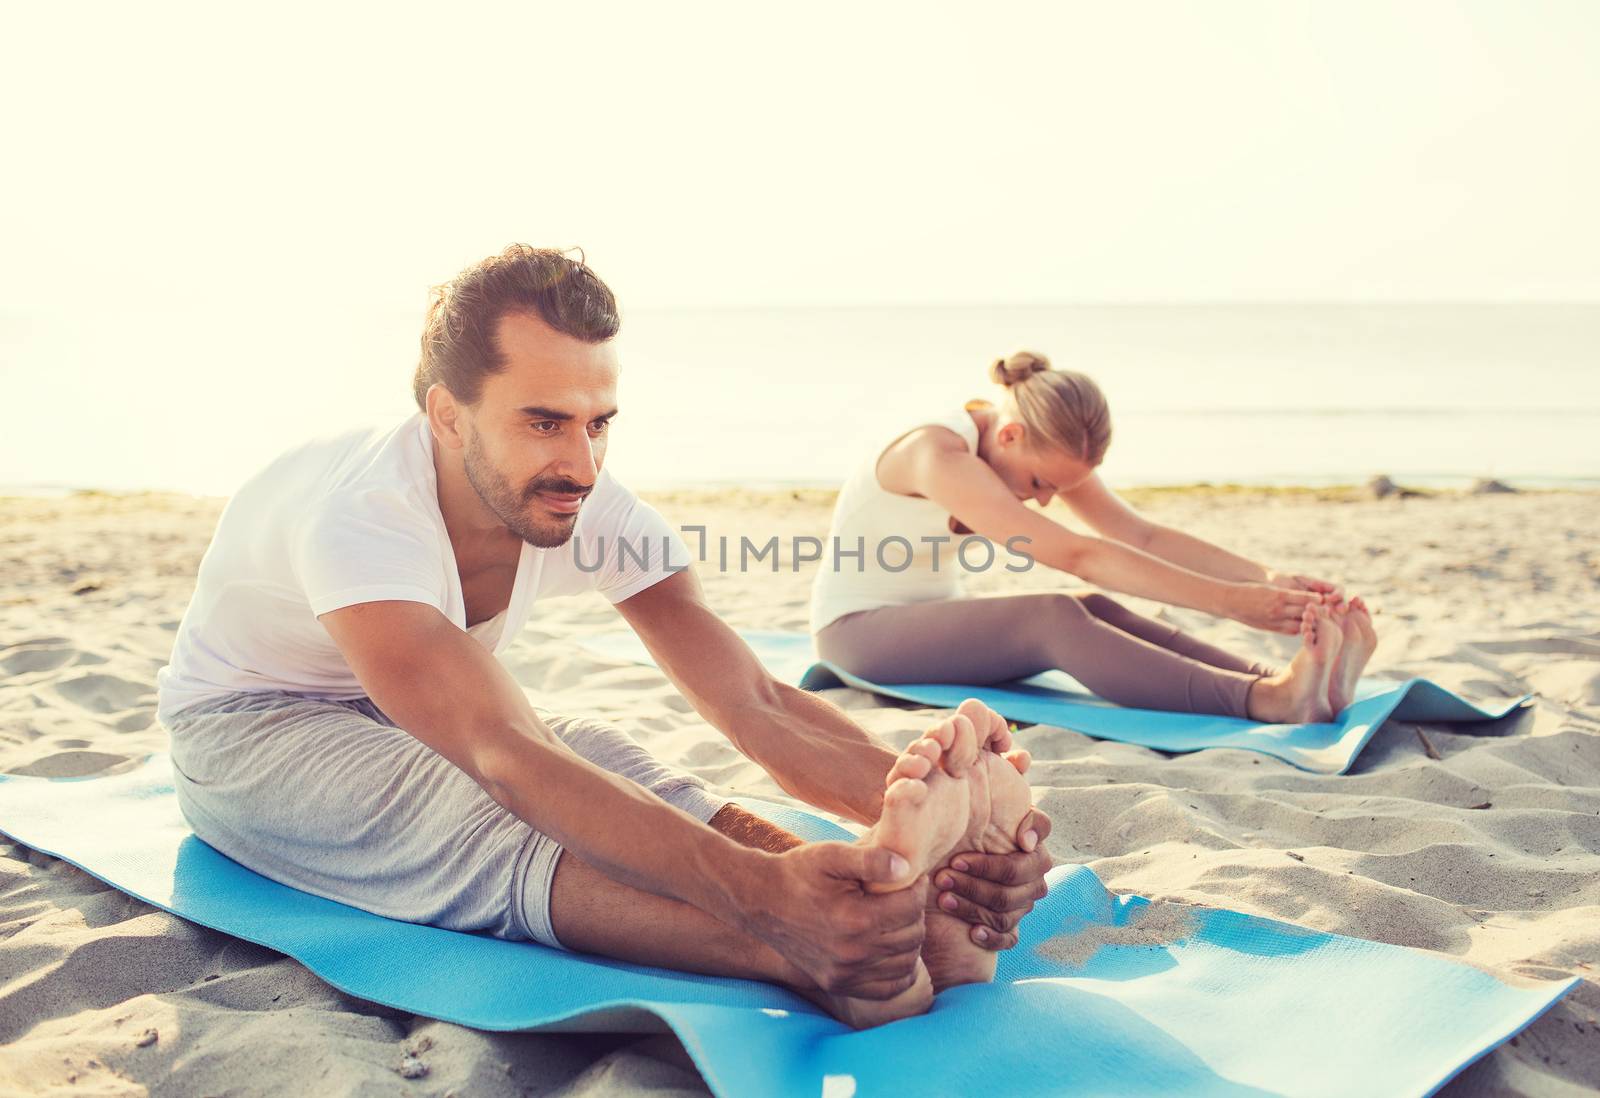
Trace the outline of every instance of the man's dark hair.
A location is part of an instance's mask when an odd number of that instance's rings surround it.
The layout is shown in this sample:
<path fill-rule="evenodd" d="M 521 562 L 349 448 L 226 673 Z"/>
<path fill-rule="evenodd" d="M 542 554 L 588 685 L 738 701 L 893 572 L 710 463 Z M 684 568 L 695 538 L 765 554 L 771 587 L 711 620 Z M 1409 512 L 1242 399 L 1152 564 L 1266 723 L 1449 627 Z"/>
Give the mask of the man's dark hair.
<path fill-rule="evenodd" d="M 516 244 L 470 267 L 445 284 L 434 288 L 421 340 L 421 355 L 412 386 L 418 406 L 425 409 L 426 392 L 435 383 L 443 384 L 462 403 L 473 404 L 479 399 L 484 377 L 506 368 L 505 357 L 493 338 L 501 316 L 523 313 L 537 317 L 552 329 L 588 343 L 602 343 L 616 335 L 621 325 L 614 295 L 578 254 L 576 260 L 562 251 Z"/>

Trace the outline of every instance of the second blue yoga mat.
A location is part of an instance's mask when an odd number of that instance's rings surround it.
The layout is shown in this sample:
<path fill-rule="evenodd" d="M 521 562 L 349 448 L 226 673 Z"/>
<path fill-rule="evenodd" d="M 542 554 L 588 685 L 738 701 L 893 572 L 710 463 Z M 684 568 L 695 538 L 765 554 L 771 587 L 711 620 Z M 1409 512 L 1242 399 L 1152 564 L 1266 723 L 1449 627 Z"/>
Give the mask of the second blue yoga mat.
<path fill-rule="evenodd" d="M 1436 954 L 1322 933 L 1244 914 L 1111 895 L 1086 866 L 1059 866 L 1049 875 L 1050 893 L 1022 923 L 1020 945 L 1002 955 L 995 984 L 947 990 L 926 1015 L 861 1032 L 850 1031 L 804 1000 L 770 985 L 660 970 L 387 919 L 280 885 L 233 862 L 193 836 L 179 811 L 166 755 L 114 776 L 69 781 L 0 775 L 0 831 L 37 850 L 63 859 L 137 898 L 211 928 L 284 952 L 347 994 L 409 1012 L 488 1030 L 637 1031 L 669 1027 L 680 1037 L 713 1091 L 724 1098 L 896 1098 L 903 1095 L 1331 1096 L 1428 1094 L 1484 1052 L 1521 1030 L 1577 982 L 1507 982 Z M 849 837 L 835 825 L 793 809 L 751 803 L 776 822 L 812 839 Z"/>
<path fill-rule="evenodd" d="M 865 681 L 815 657 L 810 636 L 798 633 L 741 631 L 741 635 L 776 677 L 811 690 L 847 686 L 936 708 L 953 708 L 968 697 L 978 698 L 1011 721 L 1062 727 L 1091 736 L 1177 753 L 1216 747 L 1242 749 L 1269 754 L 1304 770 L 1327 774 L 1343 774 L 1382 724 L 1390 718 L 1426 722 L 1468 722 L 1500 719 L 1524 703 L 1527 696 L 1488 707 L 1475 704 L 1428 680 L 1416 678 L 1400 682 L 1363 679 L 1355 701 L 1334 722 L 1319 724 L 1265 724 L 1229 717 L 1124 708 L 1096 697 L 1062 672 L 1051 672 L 999 686 L 935 684 L 882 684 Z M 653 660 L 635 634 L 626 632 L 594 636 L 581 642 L 585 650 L 614 659 L 653 665 Z"/>

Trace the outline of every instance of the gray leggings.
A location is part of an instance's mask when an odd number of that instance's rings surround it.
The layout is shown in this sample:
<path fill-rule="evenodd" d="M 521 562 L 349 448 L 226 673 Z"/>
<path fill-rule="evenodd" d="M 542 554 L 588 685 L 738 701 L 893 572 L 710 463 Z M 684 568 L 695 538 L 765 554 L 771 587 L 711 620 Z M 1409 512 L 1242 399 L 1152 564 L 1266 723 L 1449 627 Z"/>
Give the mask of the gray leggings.
<path fill-rule="evenodd" d="M 990 685 L 1053 670 L 1065 671 L 1102 698 L 1130 707 L 1246 717 L 1249 690 L 1258 678 L 1275 673 L 1270 668 L 1239 658 L 1182 632 L 1174 626 L 1141 616 L 1103 595 L 1040 594 L 918 603 L 855 612 L 826 625 L 816 636 L 818 655 L 856 675 L 880 683 L 947 683 Z"/>
<path fill-rule="evenodd" d="M 559 946 L 550 921 L 550 891 L 562 847 L 493 800 L 464 772 L 396 725 L 368 699 L 329 701 L 272 691 L 231 693 L 185 707 L 168 719 L 178 802 L 197 835 L 225 855 L 278 882 L 396 919 Z M 540 710 L 540 718 L 578 755 L 649 790 L 704 823 L 725 804 L 697 778 L 661 764 L 623 732 L 601 721 L 558 717 Z"/>

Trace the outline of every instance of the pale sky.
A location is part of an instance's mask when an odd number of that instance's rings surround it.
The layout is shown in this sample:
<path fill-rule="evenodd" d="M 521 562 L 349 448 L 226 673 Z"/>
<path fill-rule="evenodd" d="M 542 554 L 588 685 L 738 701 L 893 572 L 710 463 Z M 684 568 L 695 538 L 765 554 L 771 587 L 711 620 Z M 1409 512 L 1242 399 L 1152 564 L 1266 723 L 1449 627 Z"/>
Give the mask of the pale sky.
<path fill-rule="evenodd" d="M 1600 3 L 1315 3 L 768 4 L 348 5 L 263 4 L 9 4 L 0 49 L 4 171 L 0 173 L 0 381 L 12 413 L 0 438 L 0 482 L 195 487 L 220 492 L 301 436 L 410 412 L 408 386 L 428 287 L 511 242 L 581 247 L 623 303 L 625 340 L 651 332 L 645 310 L 658 307 L 1119 302 L 1600 301 Z M 623 388 L 638 439 L 672 436 L 668 395 L 687 393 L 698 433 L 810 412 L 770 404 L 784 326 L 741 340 L 709 321 L 672 354 L 645 339 L 628 345 Z M 801 368 L 823 410 L 851 378 L 883 392 L 981 373 L 981 361 L 1025 337 L 1002 324 L 969 349 L 889 336 L 876 312 Z M 1563 406 L 1596 356 L 1593 319 L 1580 319 L 1557 372 L 1517 403 Z M 1220 403 L 1264 379 L 1251 358 L 1271 333 L 1249 328 L 1205 370 Z M 1188 351 L 1155 330 L 1104 350 L 1127 360 Z M 1324 369 L 1335 397 L 1348 370 L 1316 366 L 1291 339 L 1276 370 Z M 1447 368 L 1430 387 L 1447 404 L 1465 399 Z M 1427 353 L 1448 367 L 1460 339 L 1445 331 Z M 1520 345 L 1492 367 L 1511 378 L 1525 355 Z M 1085 345 L 1070 328 L 1050 339 L 1053 353 Z"/>
<path fill-rule="evenodd" d="M 139 311 L 223 306 L 270 324 L 299 308 L 419 308 L 426 286 L 510 241 L 581 245 L 627 305 L 1154 300 L 1598 300 L 1600 285 L 1600 6 L 1592 3 L 1265 3 L 880 4 L 376 5 L 358 14 L 339 5 L 10 4 L 0 86 L 7 104 L 0 214 L 0 308 L 14 314 L 110 300 Z"/>

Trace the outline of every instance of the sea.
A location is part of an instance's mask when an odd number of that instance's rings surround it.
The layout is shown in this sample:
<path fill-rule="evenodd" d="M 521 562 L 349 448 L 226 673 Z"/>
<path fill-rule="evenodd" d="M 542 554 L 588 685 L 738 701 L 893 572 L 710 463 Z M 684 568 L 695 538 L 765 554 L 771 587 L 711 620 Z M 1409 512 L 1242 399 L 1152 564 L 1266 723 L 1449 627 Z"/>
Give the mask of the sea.
<path fill-rule="evenodd" d="M 607 462 L 624 482 L 640 488 L 707 486 L 769 487 L 835 485 L 866 455 L 908 426 L 1002 392 L 986 378 L 990 362 L 1023 348 L 1095 377 L 1110 399 L 1115 433 L 1102 473 L 1115 486 L 1196 484 L 1291 485 L 1360 484 L 1380 474 L 1417 487 L 1450 488 L 1493 477 L 1516 487 L 1600 487 L 1600 304 L 1118 304 L 642 309 L 624 314 L 620 405 Z M 0 492 L 54 493 L 85 489 L 228 493 L 262 463 L 301 438 L 408 415 L 420 312 L 313 306 L 289 315 L 258 316 L 241 303 L 227 310 L 159 318 L 100 308 L 71 316 L 0 314 L 0 373 L 11 401 L 0 456 Z"/>

